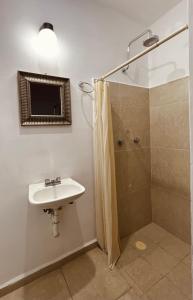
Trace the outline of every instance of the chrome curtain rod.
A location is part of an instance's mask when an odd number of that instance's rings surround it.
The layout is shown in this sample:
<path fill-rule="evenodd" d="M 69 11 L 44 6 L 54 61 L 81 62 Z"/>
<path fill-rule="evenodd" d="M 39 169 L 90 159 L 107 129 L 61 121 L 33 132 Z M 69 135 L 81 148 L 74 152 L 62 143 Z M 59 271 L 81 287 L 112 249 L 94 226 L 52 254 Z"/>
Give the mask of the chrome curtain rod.
<path fill-rule="evenodd" d="M 188 29 L 188 25 L 187 24 L 182 27 L 168 36 L 162 39 L 158 42 L 153 45 L 147 49 L 146 49 L 133 57 L 127 61 L 115 68 L 110 71 L 102 76 L 98 79 L 96 80 L 103 80 L 125 67 L 127 66 L 141 57 L 148 53 L 154 49 L 158 47 L 167 41 L 171 39 L 182 32 Z"/>

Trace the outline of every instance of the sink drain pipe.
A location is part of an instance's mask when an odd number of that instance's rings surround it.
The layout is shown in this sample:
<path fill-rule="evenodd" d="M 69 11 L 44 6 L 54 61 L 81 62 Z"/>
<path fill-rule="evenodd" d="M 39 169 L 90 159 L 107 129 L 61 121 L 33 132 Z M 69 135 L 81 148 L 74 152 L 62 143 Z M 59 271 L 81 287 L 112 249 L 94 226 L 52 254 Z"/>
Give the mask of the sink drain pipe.
<path fill-rule="evenodd" d="M 61 210 L 61 208 L 57 208 L 59 209 L 44 209 L 44 212 L 50 215 L 52 224 L 52 232 L 54 237 L 58 237 L 60 235 L 59 232 L 59 222 L 60 224 L 59 217 L 59 210 Z"/>
<path fill-rule="evenodd" d="M 51 212 L 52 227 L 53 236 L 56 237 L 60 236 L 59 235 L 59 222 L 60 224 L 59 217 L 59 210 L 57 209 L 53 209 L 52 214 Z"/>

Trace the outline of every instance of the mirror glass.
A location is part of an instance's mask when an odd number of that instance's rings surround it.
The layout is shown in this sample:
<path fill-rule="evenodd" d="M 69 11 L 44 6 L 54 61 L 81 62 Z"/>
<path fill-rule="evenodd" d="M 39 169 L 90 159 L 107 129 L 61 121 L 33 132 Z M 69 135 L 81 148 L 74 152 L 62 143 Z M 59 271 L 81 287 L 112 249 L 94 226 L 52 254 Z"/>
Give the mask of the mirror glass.
<path fill-rule="evenodd" d="M 48 116 L 55 115 L 61 115 L 61 111 L 62 111 L 61 107 L 61 103 L 60 86 L 48 84 L 43 84 L 35 82 L 30 82 L 31 105 L 31 114 L 32 116 L 39 115 L 44 115 Z"/>

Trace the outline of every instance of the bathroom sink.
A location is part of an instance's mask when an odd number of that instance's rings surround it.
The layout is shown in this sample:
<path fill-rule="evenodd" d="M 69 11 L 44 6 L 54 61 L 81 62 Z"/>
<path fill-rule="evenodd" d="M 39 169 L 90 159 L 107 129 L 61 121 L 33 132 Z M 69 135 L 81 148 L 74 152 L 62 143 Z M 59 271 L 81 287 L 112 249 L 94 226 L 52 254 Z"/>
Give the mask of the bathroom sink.
<path fill-rule="evenodd" d="M 51 186 L 45 186 L 45 183 L 30 184 L 29 187 L 29 200 L 30 204 L 39 206 L 43 208 L 49 209 L 50 208 L 57 208 L 73 202 L 73 201 L 79 197 L 85 192 L 85 187 L 80 184 L 74 180 L 70 178 L 64 178 L 66 179 L 62 179 L 60 184 L 55 185 Z"/>

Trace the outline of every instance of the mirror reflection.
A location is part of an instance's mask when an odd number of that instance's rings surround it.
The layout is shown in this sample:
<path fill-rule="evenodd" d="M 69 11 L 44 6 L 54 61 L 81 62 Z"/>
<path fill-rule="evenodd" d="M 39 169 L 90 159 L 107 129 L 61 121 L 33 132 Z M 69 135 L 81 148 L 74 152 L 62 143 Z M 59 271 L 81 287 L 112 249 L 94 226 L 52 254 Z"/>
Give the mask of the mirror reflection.
<path fill-rule="evenodd" d="M 60 86 L 48 84 L 43 84 L 35 82 L 30 82 L 31 105 L 31 115 L 61 115 L 61 103 Z"/>

